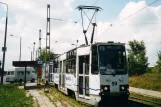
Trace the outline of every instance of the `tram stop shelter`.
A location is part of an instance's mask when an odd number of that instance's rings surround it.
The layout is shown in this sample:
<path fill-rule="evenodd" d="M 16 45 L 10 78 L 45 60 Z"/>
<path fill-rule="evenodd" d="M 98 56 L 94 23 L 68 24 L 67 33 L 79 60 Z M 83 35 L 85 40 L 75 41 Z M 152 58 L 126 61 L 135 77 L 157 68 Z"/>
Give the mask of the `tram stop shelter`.
<path fill-rule="evenodd" d="M 43 61 L 39 60 L 37 61 L 13 61 L 12 64 L 14 67 L 25 67 L 25 71 L 24 82 L 24 89 L 26 89 L 26 73 L 27 67 L 41 67 L 43 65 Z"/>

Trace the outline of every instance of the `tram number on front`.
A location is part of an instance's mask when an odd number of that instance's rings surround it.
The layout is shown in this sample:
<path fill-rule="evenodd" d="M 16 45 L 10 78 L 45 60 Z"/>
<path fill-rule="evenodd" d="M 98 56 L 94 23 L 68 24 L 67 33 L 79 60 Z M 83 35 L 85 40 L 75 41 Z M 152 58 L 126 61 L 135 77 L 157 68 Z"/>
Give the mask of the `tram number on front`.
<path fill-rule="evenodd" d="M 114 80 L 112 83 L 112 86 L 116 86 L 117 84 L 116 80 L 115 82 Z"/>

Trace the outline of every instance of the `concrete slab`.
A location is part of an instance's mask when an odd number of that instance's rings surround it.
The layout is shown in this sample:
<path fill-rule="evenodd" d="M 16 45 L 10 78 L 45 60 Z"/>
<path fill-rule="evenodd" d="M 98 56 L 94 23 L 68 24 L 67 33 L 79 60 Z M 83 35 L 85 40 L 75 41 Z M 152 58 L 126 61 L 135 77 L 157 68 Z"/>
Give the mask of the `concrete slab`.
<path fill-rule="evenodd" d="M 50 98 L 45 97 L 47 96 L 42 95 L 36 90 L 29 90 L 29 92 L 31 95 L 32 96 L 35 98 L 40 106 L 41 107 L 55 107 L 55 105 L 48 99 Z"/>
<path fill-rule="evenodd" d="M 159 98 L 161 98 L 161 92 L 157 91 L 155 91 L 143 89 L 131 87 L 129 89 L 130 92 L 140 93 L 139 94 L 147 95 Z"/>

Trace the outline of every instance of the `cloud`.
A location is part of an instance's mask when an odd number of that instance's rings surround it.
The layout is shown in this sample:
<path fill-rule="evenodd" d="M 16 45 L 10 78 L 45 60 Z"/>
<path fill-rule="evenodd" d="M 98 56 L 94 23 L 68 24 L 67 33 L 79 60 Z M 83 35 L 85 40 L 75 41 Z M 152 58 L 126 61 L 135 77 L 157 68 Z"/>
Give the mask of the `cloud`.
<path fill-rule="evenodd" d="M 7 44 L 8 50 L 6 54 L 6 69 L 7 69 L 12 67 L 12 60 L 19 60 L 19 39 L 14 37 L 8 36 L 11 34 L 22 37 L 22 60 L 30 60 L 30 53 L 32 51 L 27 48 L 29 47 L 33 48 L 33 42 L 36 42 L 36 47 L 38 47 L 39 28 L 42 30 L 42 37 L 46 37 L 46 8 L 49 3 L 51 7 L 51 17 L 69 20 L 71 19 L 73 12 L 72 4 L 75 0 L 16 0 L 2 0 L 2 2 L 6 2 L 9 6 L 9 18 L 8 31 Z M 157 52 L 159 48 L 161 38 L 160 34 L 161 34 L 159 22 L 160 18 L 161 20 L 161 15 L 160 11 L 161 9 L 161 5 L 156 7 L 149 7 L 145 10 L 141 11 L 124 21 L 114 26 L 110 26 L 113 22 L 98 20 L 97 27 L 95 34 L 94 41 L 101 41 L 105 42 L 110 41 L 123 42 L 128 43 L 128 41 L 133 39 L 140 40 L 144 40 L 147 47 L 147 55 L 149 58 L 149 62 L 153 65 L 155 64 Z M 79 45 L 85 43 L 84 38 L 84 34 L 83 36 L 81 22 L 77 23 L 76 25 L 72 23 L 66 22 L 60 22 L 51 20 L 51 50 L 55 51 L 55 53 L 61 53 L 75 47 L 70 45 L 76 42 L 77 38 L 79 41 Z M 117 22 L 122 19 L 142 8 L 146 6 L 145 0 L 138 2 L 129 2 L 122 10 L 115 22 Z M 5 19 L 0 17 L 0 46 L 3 47 L 4 31 L 4 25 Z M 92 31 L 92 27 L 91 26 L 87 34 L 88 39 L 90 39 Z M 42 40 L 42 46 L 45 47 L 45 42 L 46 41 Z M 108 28 L 109 28 L 104 34 L 101 33 Z M 2 60 L 2 53 L 1 51 L 0 56 Z M 56 44 L 55 41 L 59 41 Z M 101 15 L 101 13 L 98 14 Z"/>
<path fill-rule="evenodd" d="M 144 40 L 146 47 L 147 51 L 147 55 L 149 59 L 150 65 L 154 65 L 157 59 L 157 52 L 158 52 L 160 47 L 161 39 L 160 32 L 161 34 L 160 27 L 160 21 L 161 15 L 159 11 L 161 8 L 161 6 L 157 6 L 159 7 L 148 7 L 148 8 L 143 10 L 121 22 L 113 26 L 110 26 L 109 22 L 103 22 L 99 21 L 98 35 L 98 41 L 111 41 L 111 40 L 119 42 L 123 42 L 128 43 L 129 40 L 131 40 L 135 39 L 141 41 L 139 40 Z M 115 21 L 116 23 L 139 10 L 146 6 L 146 5 L 145 1 L 141 1 L 137 3 L 134 2 L 130 2 L 127 4 L 126 5 L 119 15 L 118 20 Z M 100 35 L 105 29 L 109 29 L 106 32 L 101 35 Z"/>
<path fill-rule="evenodd" d="M 50 4 L 51 17 L 56 18 L 70 19 L 72 11 L 73 11 L 72 8 L 71 4 L 74 0 L 55 0 L 57 1 L 49 0 L 45 1 L 45 0 L 2 0 L 2 2 L 8 3 L 9 7 L 9 13 L 8 30 L 7 43 L 6 62 L 5 68 L 7 69 L 12 67 L 12 61 L 15 60 L 19 60 L 19 46 L 20 42 L 19 38 L 14 37 L 10 37 L 11 34 L 17 36 L 21 36 L 22 38 L 22 60 L 30 60 L 30 50 L 27 48 L 29 47 L 33 48 L 33 42 L 36 42 L 36 49 L 38 46 L 39 29 L 42 29 L 42 36 L 45 37 L 46 35 L 46 24 L 47 4 Z M 60 37 L 58 36 L 63 34 L 63 32 L 66 32 L 66 29 L 70 29 L 68 27 L 74 26 L 65 22 L 67 23 L 65 23 L 53 21 L 51 23 L 51 41 L 55 41 L 56 39 Z M 0 46 L 3 46 L 4 34 L 4 22 L 5 22 L 4 18 L 1 18 L 0 29 Z M 2 59 L 2 51 L 0 54 L 0 59 Z M 42 45 L 45 46 L 45 44 L 42 40 Z M 53 44 L 53 42 L 51 42 L 51 47 Z M 4 5 L 4 11 L 6 7 Z"/>

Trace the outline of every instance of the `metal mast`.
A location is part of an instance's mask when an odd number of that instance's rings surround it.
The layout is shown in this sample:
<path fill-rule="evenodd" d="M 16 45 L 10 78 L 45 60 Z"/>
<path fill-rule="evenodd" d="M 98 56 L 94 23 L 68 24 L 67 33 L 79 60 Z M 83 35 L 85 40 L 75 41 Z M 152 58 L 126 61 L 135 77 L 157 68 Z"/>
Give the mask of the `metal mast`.
<path fill-rule="evenodd" d="M 39 49 L 38 56 L 40 59 L 38 60 L 42 60 L 41 55 L 41 30 L 39 30 Z"/>
<path fill-rule="evenodd" d="M 46 50 L 45 61 L 46 59 L 45 64 L 45 76 L 47 72 L 46 69 L 47 61 L 50 61 L 50 55 L 47 57 L 48 54 L 50 54 L 50 6 L 48 3 L 47 8 L 47 20 L 46 33 Z M 48 76 L 49 76 L 48 80 L 50 81 L 50 75 L 49 77 L 50 73 L 49 72 Z M 49 71 L 50 71 L 50 70 L 49 69 Z M 47 77 L 46 76 L 46 78 L 47 78 Z"/>

